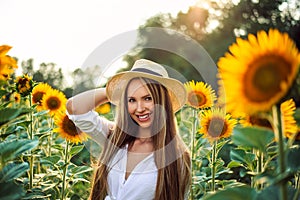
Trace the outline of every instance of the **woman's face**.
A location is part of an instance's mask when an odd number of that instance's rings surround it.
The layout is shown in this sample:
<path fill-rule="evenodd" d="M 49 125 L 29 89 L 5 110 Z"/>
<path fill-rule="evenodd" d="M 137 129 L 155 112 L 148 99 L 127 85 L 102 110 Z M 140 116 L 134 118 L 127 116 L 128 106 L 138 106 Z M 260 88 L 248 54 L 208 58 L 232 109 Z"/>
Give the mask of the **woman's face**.
<path fill-rule="evenodd" d="M 143 82 L 139 79 L 133 79 L 129 84 L 127 90 L 127 95 L 128 111 L 131 117 L 140 127 L 145 128 L 149 128 L 151 125 L 153 121 L 153 116 L 154 104 L 153 99 L 146 86 L 144 82 Z"/>

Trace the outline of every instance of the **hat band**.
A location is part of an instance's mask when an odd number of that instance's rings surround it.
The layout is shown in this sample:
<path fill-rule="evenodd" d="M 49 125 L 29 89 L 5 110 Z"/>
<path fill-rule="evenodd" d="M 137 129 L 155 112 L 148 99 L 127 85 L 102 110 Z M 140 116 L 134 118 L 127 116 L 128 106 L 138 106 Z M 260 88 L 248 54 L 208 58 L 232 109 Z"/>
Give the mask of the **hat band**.
<path fill-rule="evenodd" d="M 158 76 L 161 76 L 162 78 L 162 75 L 158 73 L 151 70 L 150 70 L 143 68 L 136 68 L 131 70 L 132 71 L 134 71 L 147 73 Z"/>

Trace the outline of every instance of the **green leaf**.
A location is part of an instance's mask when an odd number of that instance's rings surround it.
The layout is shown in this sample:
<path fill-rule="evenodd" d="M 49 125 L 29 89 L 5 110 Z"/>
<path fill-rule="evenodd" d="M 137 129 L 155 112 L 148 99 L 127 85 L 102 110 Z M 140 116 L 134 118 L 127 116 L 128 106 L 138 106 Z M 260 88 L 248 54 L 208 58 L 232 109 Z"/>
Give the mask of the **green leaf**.
<path fill-rule="evenodd" d="M 299 160 L 300 154 L 300 147 L 298 146 L 293 146 L 295 147 L 290 148 L 287 153 L 287 167 L 291 169 L 291 171 L 296 172 L 300 170 L 300 158 Z"/>
<path fill-rule="evenodd" d="M 75 175 L 84 174 L 82 173 L 88 172 L 93 170 L 94 169 L 88 166 L 76 166 L 70 170 L 71 173 Z"/>
<path fill-rule="evenodd" d="M 25 192 L 22 187 L 13 182 L 8 182 L 4 183 L 0 183 L 0 200 L 17 200 L 21 199 L 21 198 L 25 193 Z"/>
<path fill-rule="evenodd" d="M 255 200 L 264 200 L 269 199 L 276 200 L 280 200 L 280 190 L 279 186 L 271 186 L 262 190 L 261 192 L 257 193 Z M 290 187 L 288 187 L 287 196 L 288 196 L 287 199 L 293 199 L 293 197 L 295 193 L 296 190 L 294 188 Z"/>
<path fill-rule="evenodd" d="M 54 144 L 56 145 L 52 145 L 51 147 L 56 150 L 61 151 L 63 151 L 64 150 L 62 146 L 59 144 Z"/>
<path fill-rule="evenodd" d="M 239 187 L 229 188 L 224 190 L 220 190 L 213 194 L 209 194 L 202 199 L 205 200 L 242 200 L 240 199 L 247 200 L 253 200 L 256 194 L 256 192 L 254 188 L 251 188 L 247 186 L 241 186 Z"/>
<path fill-rule="evenodd" d="M 31 109 L 25 108 L 18 108 L 20 109 L 14 108 L 9 108 L 7 107 L 0 110 L 0 125 L 2 125 L 12 120 L 13 120 L 19 116 L 26 114 L 32 111 Z"/>
<path fill-rule="evenodd" d="M 5 166 L 0 172 L 0 183 L 7 182 L 8 182 L 14 179 L 19 177 L 26 172 L 29 168 L 29 167 L 28 163 L 24 162 L 22 163 L 17 164 L 15 163 L 10 163 Z"/>
<path fill-rule="evenodd" d="M 0 125 L 1 125 L 9 121 L 14 119 L 21 113 L 21 109 L 13 108 L 3 108 L 5 109 L 1 109 L 0 114 Z"/>
<path fill-rule="evenodd" d="M 42 110 L 42 111 L 34 113 L 33 116 L 37 117 L 38 116 L 42 116 L 47 114 L 48 112 L 49 114 L 49 110 Z"/>
<path fill-rule="evenodd" d="M 35 199 L 49 199 L 51 198 L 51 194 L 46 194 L 42 191 L 34 191 L 35 190 L 38 190 L 35 188 L 31 191 L 27 193 L 26 194 L 23 198 L 22 196 L 22 200 L 26 200 L 26 199 L 30 200 Z"/>
<path fill-rule="evenodd" d="M 239 167 L 243 166 L 240 162 L 236 161 L 232 160 L 234 161 L 232 161 L 229 163 L 228 163 L 227 167 L 230 168 Z"/>
<path fill-rule="evenodd" d="M 233 142 L 238 146 L 248 147 L 256 149 L 261 151 L 262 152 L 266 152 L 266 149 L 269 144 L 274 140 L 274 133 L 270 129 L 258 127 L 236 127 L 233 132 L 232 139 Z"/>
<path fill-rule="evenodd" d="M 232 149 L 230 152 L 230 156 L 231 160 L 232 160 L 243 163 L 244 164 L 248 166 L 252 166 L 252 165 L 255 160 L 255 155 L 252 153 L 246 152 L 245 150 L 239 149 Z"/>
<path fill-rule="evenodd" d="M 77 178 L 72 180 L 73 184 L 73 185 L 77 183 L 78 182 L 83 182 L 90 183 L 90 181 L 84 178 Z"/>
<path fill-rule="evenodd" d="M 69 153 L 71 156 L 71 157 L 75 155 L 81 151 L 84 147 L 84 145 L 79 145 L 81 146 L 73 146 L 70 151 Z"/>
<path fill-rule="evenodd" d="M 53 128 L 44 127 L 39 129 L 38 130 L 38 134 L 42 134 L 49 133 L 52 129 Z"/>
<path fill-rule="evenodd" d="M 52 155 L 54 156 L 49 156 L 41 159 L 41 163 L 45 164 L 49 164 L 54 166 L 60 159 L 60 157 L 56 155 Z"/>
<path fill-rule="evenodd" d="M 18 156 L 25 152 L 30 150 L 34 148 L 38 145 L 38 140 L 15 140 L 11 141 L 5 141 L 1 143 L 0 144 L 0 160 L 1 158 L 2 162 L 6 162 L 6 161 L 15 159 Z"/>
<path fill-rule="evenodd" d="M 0 90 L 0 98 L 1 98 L 8 93 L 6 90 Z"/>

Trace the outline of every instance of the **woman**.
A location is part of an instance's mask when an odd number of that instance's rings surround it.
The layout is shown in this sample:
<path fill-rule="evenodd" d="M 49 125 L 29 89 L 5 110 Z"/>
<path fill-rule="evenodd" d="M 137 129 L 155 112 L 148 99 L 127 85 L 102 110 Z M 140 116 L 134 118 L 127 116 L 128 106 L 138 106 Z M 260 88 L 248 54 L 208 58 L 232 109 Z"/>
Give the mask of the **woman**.
<path fill-rule="evenodd" d="M 146 200 L 150 199 L 161 200 L 180 200 L 187 199 L 191 179 L 190 170 L 190 154 L 177 132 L 176 120 L 174 113 L 184 105 L 186 100 L 186 92 L 183 84 L 176 80 L 168 77 L 168 74 L 164 67 L 154 62 L 145 59 L 137 60 L 130 71 L 118 73 L 109 80 L 106 87 L 81 93 L 68 100 L 67 109 L 69 117 L 79 129 L 87 133 L 103 147 L 99 162 L 94 177 L 93 185 L 90 197 L 93 200 L 99 199 L 136 200 L 141 199 Z M 95 107 L 108 101 L 117 106 L 115 122 L 108 121 L 93 111 Z"/>

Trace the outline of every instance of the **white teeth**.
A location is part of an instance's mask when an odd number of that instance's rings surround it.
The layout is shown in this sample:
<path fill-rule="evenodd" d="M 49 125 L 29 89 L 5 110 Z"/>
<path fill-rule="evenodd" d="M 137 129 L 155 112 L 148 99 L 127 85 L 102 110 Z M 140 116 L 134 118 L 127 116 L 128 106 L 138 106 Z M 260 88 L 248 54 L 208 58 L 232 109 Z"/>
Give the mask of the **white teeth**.
<path fill-rule="evenodd" d="M 146 114 L 148 115 L 138 116 L 140 119 L 144 119 L 148 117 L 150 115 Z"/>

